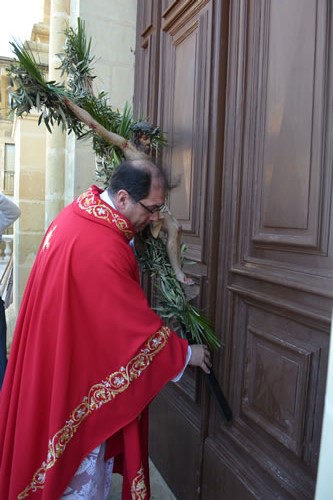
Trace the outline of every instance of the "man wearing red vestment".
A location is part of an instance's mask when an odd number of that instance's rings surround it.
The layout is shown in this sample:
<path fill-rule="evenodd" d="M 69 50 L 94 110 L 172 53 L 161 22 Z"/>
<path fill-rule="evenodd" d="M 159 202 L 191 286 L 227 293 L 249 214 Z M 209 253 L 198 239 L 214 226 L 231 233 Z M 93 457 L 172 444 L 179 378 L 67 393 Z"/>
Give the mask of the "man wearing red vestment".
<path fill-rule="evenodd" d="M 150 495 L 147 441 L 147 409 L 150 402 L 168 381 L 178 379 L 187 364 L 200 367 L 209 374 L 211 364 L 209 352 L 205 346 L 188 344 L 167 327 L 150 308 L 140 285 L 138 267 L 130 243 L 136 232 L 140 231 L 151 221 L 157 220 L 165 198 L 166 182 L 160 169 L 147 159 L 122 163 L 115 171 L 106 192 L 93 186 L 62 211 L 50 225 L 42 242 L 28 281 L 17 321 L 12 348 L 0 400 L 0 498 L 8 500 L 29 498 L 50 500 L 84 498 L 104 499 L 108 497 L 114 456 L 115 469 L 124 475 L 122 499 L 148 499 Z"/>

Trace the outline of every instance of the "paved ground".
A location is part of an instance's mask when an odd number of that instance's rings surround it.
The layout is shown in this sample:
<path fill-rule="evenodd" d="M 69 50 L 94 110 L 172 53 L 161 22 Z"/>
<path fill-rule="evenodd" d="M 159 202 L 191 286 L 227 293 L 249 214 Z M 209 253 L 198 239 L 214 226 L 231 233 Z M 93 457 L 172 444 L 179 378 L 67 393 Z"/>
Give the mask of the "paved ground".
<path fill-rule="evenodd" d="M 177 500 L 165 482 L 152 462 L 150 462 L 150 470 L 151 492 L 151 500 Z M 122 476 L 118 474 L 113 474 L 113 480 L 109 500 L 120 500 L 121 498 Z"/>

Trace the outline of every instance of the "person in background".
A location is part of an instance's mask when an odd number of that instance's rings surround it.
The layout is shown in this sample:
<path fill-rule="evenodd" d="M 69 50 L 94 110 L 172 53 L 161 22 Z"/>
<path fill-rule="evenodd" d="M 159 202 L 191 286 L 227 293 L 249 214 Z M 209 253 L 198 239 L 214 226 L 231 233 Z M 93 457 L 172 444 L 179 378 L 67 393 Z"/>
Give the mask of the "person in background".
<path fill-rule="evenodd" d="M 1 240 L 3 231 L 17 220 L 21 213 L 19 207 L 12 201 L 4 195 L 5 194 L 0 193 L 0 242 Z M 7 363 L 7 327 L 4 302 L 1 295 L 0 298 L 0 390 L 2 385 Z"/>
<path fill-rule="evenodd" d="M 210 351 L 203 345 L 189 345 L 167 326 L 149 306 L 140 284 L 138 265 L 130 243 L 135 234 L 145 228 L 150 222 L 158 220 L 166 197 L 167 182 L 162 170 L 148 159 L 122 162 L 114 172 L 108 188 L 103 191 L 94 185 L 62 211 L 50 225 L 42 242 L 27 284 L 16 324 L 11 352 L 0 398 L 0 498 L 8 500 L 31 498 L 50 500 L 107 499 L 109 495 L 112 471 L 123 473 L 123 499 L 149 499 L 148 426 L 148 405 L 168 381 L 178 382 L 187 364 L 199 367 L 208 374 L 211 367 Z"/>

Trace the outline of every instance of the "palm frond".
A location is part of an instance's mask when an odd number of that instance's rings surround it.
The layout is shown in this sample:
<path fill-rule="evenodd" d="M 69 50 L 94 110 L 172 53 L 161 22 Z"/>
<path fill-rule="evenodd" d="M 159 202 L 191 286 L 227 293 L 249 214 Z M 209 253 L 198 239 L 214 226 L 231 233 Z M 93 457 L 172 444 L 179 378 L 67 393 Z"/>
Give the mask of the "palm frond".
<path fill-rule="evenodd" d="M 12 48 L 13 53 L 17 58 L 21 65 L 31 77 L 32 78 L 42 86 L 46 86 L 46 81 L 43 73 L 39 67 L 31 50 L 23 45 L 17 40 L 12 40 L 14 41 L 9 42 Z"/>
<path fill-rule="evenodd" d="M 64 52 L 58 55 L 61 62 L 59 69 L 61 69 L 61 75 L 68 74 L 68 85 L 72 92 L 76 95 L 77 99 L 87 97 L 86 95 L 93 96 L 92 82 L 94 78 L 92 64 L 96 57 L 90 55 L 92 39 L 86 37 L 85 23 L 78 17 L 77 24 L 77 30 L 75 30 L 71 27 L 69 27 L 65 30 L 66 40 Z"/>
<path fill-rule="evenodd" d="M 125 102 L 124 111 L 115 110 L 110 106 L 108 96 L 103 92 L 95 96 L 93 92 L 92 83 L 94 78 L 92 64 L 95 58 L 90 55 L 91 41 L 86 35 L 84 22 L 78 19 L 77 31 L 69 27 L 65 32 L 67 38 L 64 53 L 60 55 L 60 67 L 62 74 L 68 75 L 68 88 L 53 81 L 46 81 L 42 68 L 38 64 L 30 50 L 16 42 L 11 43 L 14 53 L 19 61 L 12 64 L 8 71 L 13 90 L 11 96 L 11 108 L 19 117 L 35 108 L 40 112 L 38 124 L 44 123 L 50 133 L 55 125 L 61 125 L 68 133 L 74 132 L 78 139 L 91 139 L 97 160 L 96 175 L 107 183 L 115 167 L 124 157 L 124 150 L 120 148 L 124 142 L 134 141 L 133 151 L 139 153 L 135 148 L 140 146 L 140 137 L 145 136 L 150 138 L 150 153 L 157 155 L 161 147 L 167 144 L 166 138 L 159 128 L 152 126 L 146 121 L 134 120 L 132 110 L 129 104 Z M 213 325 L 198 308 L 188 302 L 183 289 L 175 274 L 170 262 L 165 245 L 161 238 L 154 238 L 150 235 L 137 238 L 136 251 L 138 260 L 143 272 L 148 272 L 153 281 L 158 300 L 155 308 L 164 320 L 171 323 L 173 328 L 192 342 L 206 343 L 213 349 L 220 347 L 220 343 L 214 332 Z M 110 132 L 117 136 L 119 140 L 108 141 Z"/>
<path fill-rule="evenodd" d="M 16 113 L 20 117 L 30 113 L 34 109 L 40 112 L 39 121 L 39 125 L 43 121 L 50 133 L 55 125 L 61 125 L 64 130 L 73 131 L 78 135 L 82 133 L 82 125 L 70 111 L 63 101 L 64 96 L 68 96 L 72 97 L 70 92 L 61 84 L 51 81 L 47 81 L 33 54 L 30 49 L 13 41 L 11 44 L 13 51 L 18 60 L 12 63 L 8 69 L 8 73 L 12 89 L 10 94 L 11 106 L 12 111 Z"/>
<path fill-rule="evenodd" d="M 128 102 L 125 102 L 124 111 L 121 113 L 118 111 L 119 120 L 117 133 L 125 138 L 130 139 L 131 137 L 131 128 L 134 122 L 133 117 L 132 109 Z"/>
<path fill-rule="evenodd" d="M 191 342 L 202 343 L 207 343 L 210 348 L 214 350 L 220 348 L 221 344 L 215 333 L 213 325 L 199 308 L 188 302 L 181 284 L 177 279 L 173 269 L 168 258 L 166 246 L 161 238 L 154 238 L 150 235 L 142 234 L 136 237 L 135 252 L 142 272 L 146 272 L 152 277 L 157 303 L 154 307 L 156 311 L 165 321 L 170 322 L 173 329 Z"/>

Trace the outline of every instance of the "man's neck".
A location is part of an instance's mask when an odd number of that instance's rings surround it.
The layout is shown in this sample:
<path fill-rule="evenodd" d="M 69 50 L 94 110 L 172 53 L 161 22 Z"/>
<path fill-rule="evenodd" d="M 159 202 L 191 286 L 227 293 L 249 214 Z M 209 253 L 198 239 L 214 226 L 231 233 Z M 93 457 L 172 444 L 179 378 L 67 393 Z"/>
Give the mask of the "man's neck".
<path fill-rule="evenodd" d="M 107 203 L 113 208 L 117 210 L 117 209 L 114 202 L 111 197 L 107 189 L 106 189 L 101 193 L 100 198 Z"/>

